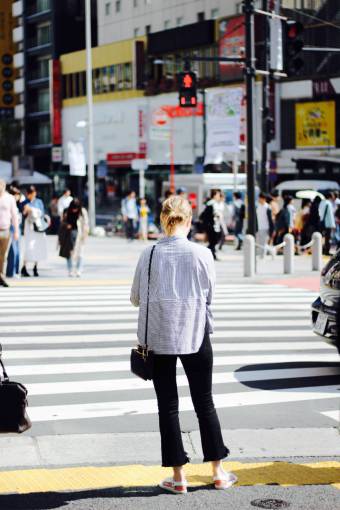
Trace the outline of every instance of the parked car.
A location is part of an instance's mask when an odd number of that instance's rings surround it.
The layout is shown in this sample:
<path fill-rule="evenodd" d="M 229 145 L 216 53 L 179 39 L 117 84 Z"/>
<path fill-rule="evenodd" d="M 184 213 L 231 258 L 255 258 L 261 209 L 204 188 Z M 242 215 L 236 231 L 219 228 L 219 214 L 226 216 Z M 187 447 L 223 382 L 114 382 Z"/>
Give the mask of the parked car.
<path fill-rule="evenodd" d="M 340 248 L 333 257 L 329 261 L 322 271 L 321 275 L 320 296 L 316 299 L 312 305 L 312 317 L 313 331 L 317 334 L 324 337 L 327 342 L 337 347 L 340 355 Z"/>

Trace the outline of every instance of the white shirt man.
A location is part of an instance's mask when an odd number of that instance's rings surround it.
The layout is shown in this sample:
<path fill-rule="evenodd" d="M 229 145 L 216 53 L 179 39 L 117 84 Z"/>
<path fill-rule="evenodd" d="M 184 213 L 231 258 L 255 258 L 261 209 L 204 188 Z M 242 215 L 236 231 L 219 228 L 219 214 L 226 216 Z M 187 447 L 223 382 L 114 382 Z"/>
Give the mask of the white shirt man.
<path fill-rule="evenodd" d="M 9 285 L 5 282 L 4 277 L 5 263 L 10 240 L 10 227 L 13 226 L 14 230 L 13 236 L 14 240 L 17 240 L 19 236 L 18 215 L 17 208 L 14 196 L 10 194 L 6 191 L 6 183 L 0 178 L 0 286 L 7 287 Z"/>
<path fill-rule="evenodd" d="M 266 247 L 269 241 L 270 236 L 272 232 L 272 226 L 273 228 L 272 219 L 272 215 L 271 208 L 266 200 L 266 196 L 262 192 L 259 196 L 259 200 L 256 211 L 257 219 L 257 244 L 260 246 L 258 251 L 261 258 L 264 258 L 266 251 Z"/>
<path fill-rule="evenodd" d="M 61 197 L 59 198 L 57 206 L 58 208 L 58 213 L 61 219 L 66 208 L 67 209 L 68 208 L 73 199 L 73 198 L 69 189 L 66 189 Z"/>

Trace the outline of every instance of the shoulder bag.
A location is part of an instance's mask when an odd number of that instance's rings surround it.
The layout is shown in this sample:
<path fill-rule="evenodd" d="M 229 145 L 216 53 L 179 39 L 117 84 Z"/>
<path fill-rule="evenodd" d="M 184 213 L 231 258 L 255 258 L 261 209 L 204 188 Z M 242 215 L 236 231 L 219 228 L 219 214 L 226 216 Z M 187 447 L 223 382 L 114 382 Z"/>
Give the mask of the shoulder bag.
<path fill-rule="evenodd" d="M 154 354 L 152 350 L 149 350 L 147 341 L 148 333 L 149 300 L 150 283 L 151 269 L 152 260 L 155 248 L 153 245 L 150 255 L 148 271 L 147 303 L 146 314 L 145 337 L 145 346 L 139 345 L 131 350 L 131 355 L 130 360 L 132 373 L 133 373 L 144 380 L 152 380 L 153 378 Z"/>
<path fill-rule="evenodd" d="M 27 389 L 21 384 L 16 382 L 10 381 L 1 358 L 1 345 L 0 348 L 0 366 L 2 370 L 2 376 L 0 373 L 0 433 L 21 433 L 31 428 L 32 425 L 26 411 L 27 405 Z"/>

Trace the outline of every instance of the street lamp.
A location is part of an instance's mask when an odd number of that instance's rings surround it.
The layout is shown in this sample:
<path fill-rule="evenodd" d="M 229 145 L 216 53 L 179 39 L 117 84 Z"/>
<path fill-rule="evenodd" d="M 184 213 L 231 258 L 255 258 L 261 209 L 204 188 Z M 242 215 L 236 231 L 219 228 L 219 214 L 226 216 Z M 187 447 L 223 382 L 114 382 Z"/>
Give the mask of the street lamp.
<path fill-rule="evenodd" d="M 89 218 L 90 232 L 93 233 L 96 226 L 96 216 L 95 193 L 94 155 L 93 126 L 93 104 L 92 81 L 92 48 L 91 25 L 91 0 L 85 0 L 85 13 L 86 35 L 86 74 L 87 96 L 88 118 L 87 124 L 88 130 L 88 198 Z M 84 123 L 82 127 L 85 127 Z"/>

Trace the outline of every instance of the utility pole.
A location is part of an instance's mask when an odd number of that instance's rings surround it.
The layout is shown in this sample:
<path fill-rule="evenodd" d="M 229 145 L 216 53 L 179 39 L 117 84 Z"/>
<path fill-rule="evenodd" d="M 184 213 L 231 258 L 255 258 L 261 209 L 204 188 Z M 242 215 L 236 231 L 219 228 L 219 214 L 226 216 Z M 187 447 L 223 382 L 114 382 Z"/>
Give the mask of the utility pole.
<path fill-rule="evenodd" d="M 96 225 L 96 215 L 95 192 L 94 156 L 93 124 L 93 103 L 92 80 L 92 48 L 91 25 L 91 0 L 85 0 L 85 12 L 86 34 L 86 76 L 87 96 L 88 118 L 88 159 L 87 163 L 88 171 L 88 200 L 89 216 L 90 232 L 93 233 Z"/>
<path fill-rule="evenodd" d="M 254 0 L 244 0 L 243 9 L 245 16 L 246 45 L 245 64 L 246 86 L 247 116 L 247 188 L 248 210 L 248 229 L 247 233 L 255 236 L 256 232 L 256 218 L 255 195 L 256 167 L 254 157 L 254 84 L 255 80 L 254 51 Z"/>
<path fill-rule="evenodd" d="M 269 116 L 269 94 L 270 76 L 267 74 L 269 70 L 268 39 L 269 41 L 269 23 L 266 15 L 263 18 L 264 25 L 263 38 L 264 36 L 263 45 L 263 53 L 264 57 L 263 68 L 265 72 L 262 76 L 262 137 L 261 160 L 261 179 L 260 179 L 262 191 L 267 192 L 268 190 L 268 162 L 267 127 L 267 120 Z M 267 12 L 268 8 L 268 0 L 262 0 L 262 10 Z"/>

